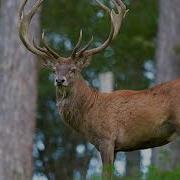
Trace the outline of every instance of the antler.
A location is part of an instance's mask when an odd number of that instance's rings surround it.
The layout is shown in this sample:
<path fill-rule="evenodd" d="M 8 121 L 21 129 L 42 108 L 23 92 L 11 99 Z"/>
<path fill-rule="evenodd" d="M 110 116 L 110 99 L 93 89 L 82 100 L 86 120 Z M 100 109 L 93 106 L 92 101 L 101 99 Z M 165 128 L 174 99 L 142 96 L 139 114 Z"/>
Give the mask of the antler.
<path fill-rule="evenodd" d="M 105 49 L 117 35 L 119 31 L 124 17 L 127 12 L 126 7 L 122 1 L 120 0 L 112 0 L 112 1 L 117 9 L 117 13 L 113 10 L 110 9 L 106 6 L 97 0 L 96 1 L 100 7 L 101 8 L 106 11 L 109 15 L 111 20 L 111 30 L 108 37 L 102 45 L 98 47 L 91 49 L 89 49 L 93 41 L 93 35 L 92 37 L 85 47 L 79 50 L 82 40 L 82 34 L 83 36 L 82 29 L 80 32 L 79 39 L 70 57 L 66 58 L 61 56 L 48 46 L 47 42 L 45 40 L 44 33 L 42 33 L 42 37 L 41 39 L 43 43 L 43 47 L 37 46 L 33 38 L 32 44 L 28 37 L 29 29 L 30 24 L 33 17 L 41 5 L 43 1 L 44 0 L 37 0 L 36 4 L 33 6 L 29 13 L 25 14 L 24 13 L 24 9 L 26 5 L 28 0 L 24 0 L 22 4 L 21 5 L 19 12 L 19 19 L 20 23 L 19 28 L 19 35 L 21 40 L 27 49 L 33 53 L 41 57 L 42 59 L 47 60 L 47 59 L 53 62 L 58 61 L 65 60 L 69 59 L 77 61 L 81 58 L 83 58 L 87 59 L 88 57 L 98 53 Z"/>
<path fill-rule="evenodd" d="M 113 10 L 110 9 L 106 6 L 97 0 L 96 1 L 100 7 L 101 8 L 106 11 L 109 15 L 111 20 L 111 30 L 109 35 L 105 42 L 100 46 L 96 48 L 90 49 L 88 51 L 88 49 L 92 43 L 93 39 L 93 35 L 92 37 L 90 41 L 89 41 L 85 47 L 78 52 L 76 47 L 73 54 L 73 57 L 75 57 L 78 59 L 84 57 L 88 57 L 98 53 L 102 51 L 108 47 L 108 46 L 117 35 L 120 29 L 122 22 L 123 19 L 128 11 L 126 8 L 125 4 L 120 0 L 112 0 L 112 1 L 117 9 L 118 12 L 117 13 Z M 78 38 L 81 40 L 82 38 L 82 31 L 81 33 L 81 38 Z M 79 45 L 81 41 L 78 43 L 78 49 L 80 45 Z"/>
<path fill-rule="evenodd" d="M 36 4 L 33 6 L 29 13 L 25 14 L 24 15 L 24 11 L 25 5 L 26 5 L 28 0 L 24 0 L 22 4 L 21 5 L 19 12 L 19 22 L 20 20 L 19 27 L 19 35 L 21 40 L 27 49 L 36 55 L 40 56 L 43 60 L 49 59 L 49 60 L 54 62 L 56 60 L 66 59 L 58 55 L 55 51 L 50 48 L 46 42 L 44 37 L 44 33 L 42 33 L 42 37 L 43 47 L 40 47 L 36 45 L 34 40 L 34 38 L 32 44 L 28 37 L 29 31 L 29 27 L 32 19 L 35 14 L 41 5 L 43 1 L 44 0 L 37 0 Z"/>

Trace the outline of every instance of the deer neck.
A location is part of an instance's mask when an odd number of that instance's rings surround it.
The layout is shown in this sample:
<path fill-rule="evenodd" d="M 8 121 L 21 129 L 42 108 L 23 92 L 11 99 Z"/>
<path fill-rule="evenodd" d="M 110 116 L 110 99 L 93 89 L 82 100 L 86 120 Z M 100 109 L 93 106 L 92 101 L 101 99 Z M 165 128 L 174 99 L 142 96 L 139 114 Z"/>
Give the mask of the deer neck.
<path fill-rule="evenodd" d="M 85 116 L 87 113 L 93 106 L 97 100 L 99 95 L 99 93 L 95 90 L 89 87 L 85 81 L 82 77 L 79 77 L 74 83 L 72 87 L 68 88 L 57 88 L 57 101 L 59 110 L 62 117 L 64 121 L 77 130 L 81 124 L 82 126 L 85 119 L 86 119 Z"/>

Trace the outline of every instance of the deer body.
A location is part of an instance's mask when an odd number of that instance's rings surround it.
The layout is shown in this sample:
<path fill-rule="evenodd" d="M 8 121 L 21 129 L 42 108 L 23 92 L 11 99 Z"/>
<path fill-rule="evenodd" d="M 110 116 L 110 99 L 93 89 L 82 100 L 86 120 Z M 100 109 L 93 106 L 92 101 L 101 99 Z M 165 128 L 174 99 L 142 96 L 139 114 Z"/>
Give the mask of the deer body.
<path fill-rule="evenodd" d="M 85 137 L 100 151 L 103 164 L 103 172 L 104 178 L 111 179 L 112 175 L 112 168 L 106 170 L 105 165 L 109 165 L 112 167 L 116 152 L 119 151 L 130 151 L 160 146 L 171 142 L 180 132 L 180 79 L 160 85 L 159 85 L 147 90 L 138 91 L 126 90 L 115 91 L 111 93 L 101 93 L 89 87 L 81 76 L 82 69 L 89 65 L 88 58 L 104 50 L 117 35 L 124 17 L 127 11 L 124 3 L 120 0 L 112 0 L 117 11 L 110 9 L 97 0 L 96 1 L 102 9 L 106 11 L 110 18 L 111 22 L 111 30 L 107 39 L 98 47 L 89 49 L 93 40 L 93 36 L 86 46 L 80 49 L 82 40 L 82 31 L 81 29 L 78 41 L 70 57 L 62 57 L 56 52 L 50 48 L 44 38 L 44 34 L 42 34 L 42 42 L 43 48 L 37 45 L 28 38 L 28 32 L 31 20 L 43 1 L 44 0 L 38 0 L 29 13 L 24 14 L 24 9 L 28 0 L 24 0 L 20 8 L 19 15 L 20 20 L 19 31 L 20 39 L 27 49 L 41 58 L 44 66 L 54 70 L 55 80 L 57 95 L 57 99 L 58 109 L 65 123 Z"/>
<path fill-rule="evenodd" d="M 150 148 L 163 145 L 171 142 L 178 133 L 178 122 L 180 128 L 180 117 L 177 115 L 180 114 L 180 94 L 177 96 L 178 92 L 180 92 L 180 79 L 154 87 L 150 89 L 141 91 L 121 90 L 110 93 L 100 93 L 87 86 L 84 80 L 78 79 L 70 91 L 69 95 L 62 100 L 63 96 L 60 92 L 57 99 L 59 111 L 66 124 L 80 133 L 99 149 L 101 145 L 104 141 L 110 141 L 114 146 L 114 151 L 131 151 L 141 149 Z M 179 107 L 176 111 L 174 107 Z M 62 91 L 57 88 L 57 91 Z M 176 105 L 178 101 L 179 106 Z"/>

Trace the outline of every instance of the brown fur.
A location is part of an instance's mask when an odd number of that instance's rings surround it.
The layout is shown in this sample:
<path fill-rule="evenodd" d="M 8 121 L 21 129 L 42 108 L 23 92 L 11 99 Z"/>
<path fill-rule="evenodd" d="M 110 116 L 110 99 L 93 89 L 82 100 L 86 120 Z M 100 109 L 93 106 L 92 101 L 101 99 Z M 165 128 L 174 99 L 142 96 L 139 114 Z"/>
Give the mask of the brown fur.
<path fill-rule="evenodd" d="M 150 148 L 170 143 L 179 132 L 180 124 L 180 79 L 159 85 L 149 89 L 140 91 L 124 90 L 115 91 L 111 93 L 101 93 L 87 86 L 84 80 L 78 77 L 75 81 L 70 93 L 66 98 L 62 99 L 62 95 L 58 97 L 59 105 L 58 107 L 64 120 L 67 124 L 85 137 L 100 151 L 105 163 L 112 164 L 114 159 L 114 153 L 118 151 L 133 151 L 133 150 Z"/>

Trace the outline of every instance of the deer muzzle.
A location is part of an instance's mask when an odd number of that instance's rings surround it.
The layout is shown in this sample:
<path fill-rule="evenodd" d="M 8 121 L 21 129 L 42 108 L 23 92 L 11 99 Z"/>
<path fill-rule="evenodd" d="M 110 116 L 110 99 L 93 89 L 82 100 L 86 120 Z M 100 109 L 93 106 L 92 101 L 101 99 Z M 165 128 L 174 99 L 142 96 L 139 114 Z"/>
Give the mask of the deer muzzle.
<path fill-rule="evenodd" d="M 62 76 L 64 77 L 59 78 L 55 80 L 55 84 L 58 86 L 68 86 L 68 83 L 66 77 Z"/>

